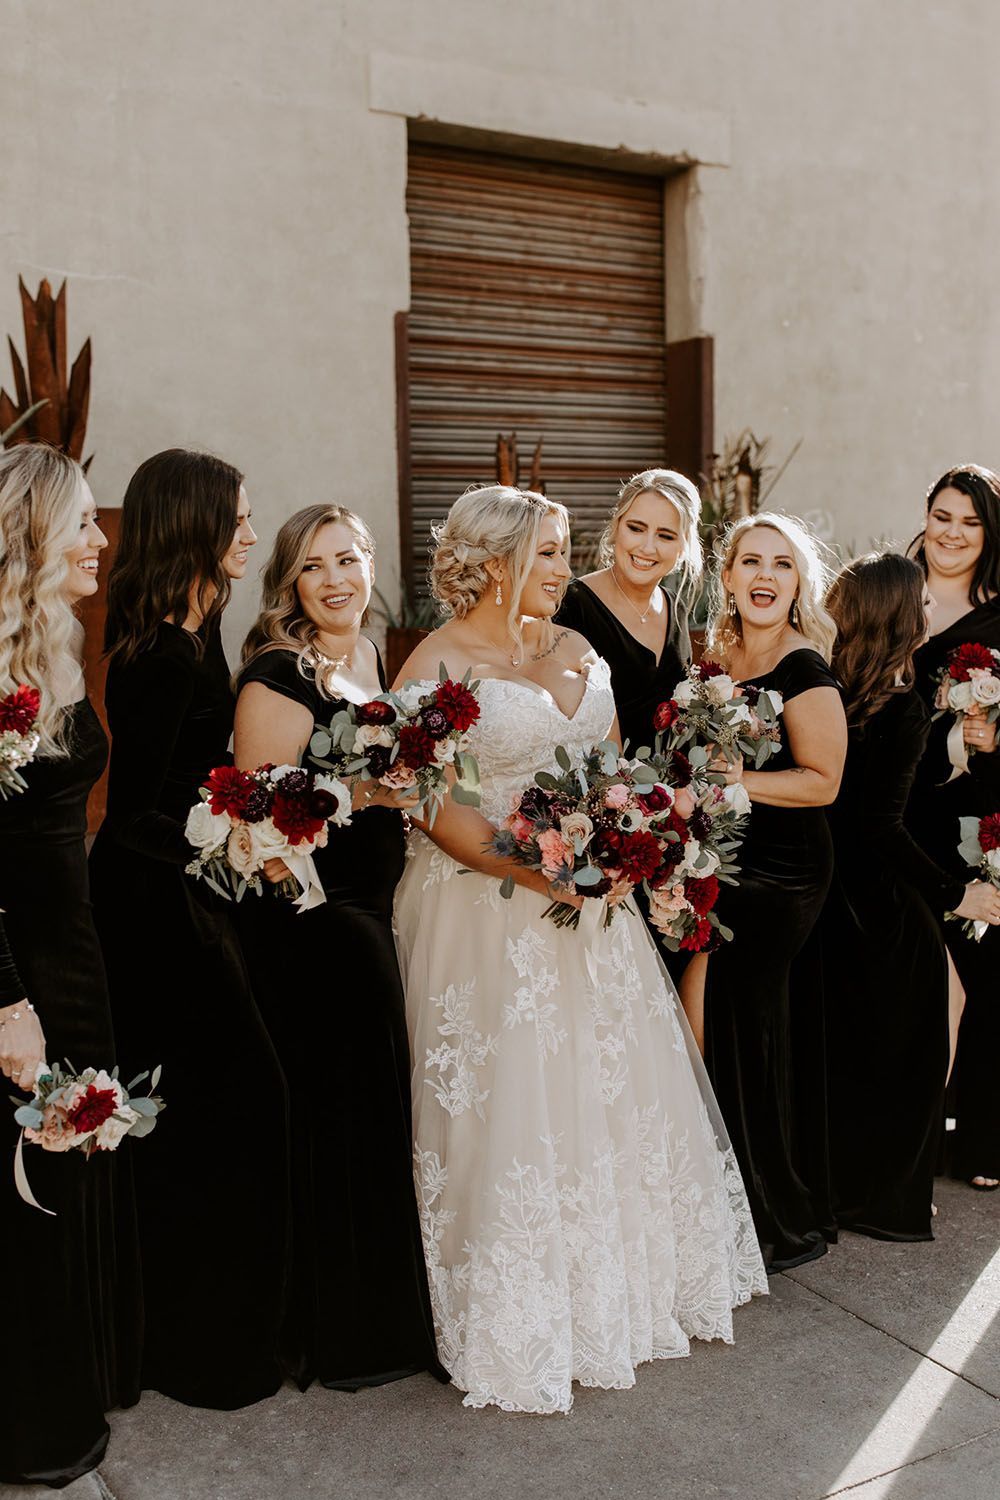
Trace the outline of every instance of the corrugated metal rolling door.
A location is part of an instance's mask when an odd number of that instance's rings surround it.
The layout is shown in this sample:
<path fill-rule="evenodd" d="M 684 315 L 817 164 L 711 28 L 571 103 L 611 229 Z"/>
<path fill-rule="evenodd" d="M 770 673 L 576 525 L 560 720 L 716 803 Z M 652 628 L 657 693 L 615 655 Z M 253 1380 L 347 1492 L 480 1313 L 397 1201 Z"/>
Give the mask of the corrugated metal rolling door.
<path fill-rule="evenodd" d="M 412 142 L 407 199 L 410 222 L 412 287 L 407 368 L 408 380 L 412 578 L 419 583 L 425 575 L 429 527 L 469 483 L 493 480 L 496 433 L 517 430 L 524 480 L 536 438 L 544 438 L 542 471 L 548 495 L 570 506 L 578 529 L 598 530 L 622 477 L 663 459 L 665 422 L 663 225 L 662 182 L 653 178 Z"/>

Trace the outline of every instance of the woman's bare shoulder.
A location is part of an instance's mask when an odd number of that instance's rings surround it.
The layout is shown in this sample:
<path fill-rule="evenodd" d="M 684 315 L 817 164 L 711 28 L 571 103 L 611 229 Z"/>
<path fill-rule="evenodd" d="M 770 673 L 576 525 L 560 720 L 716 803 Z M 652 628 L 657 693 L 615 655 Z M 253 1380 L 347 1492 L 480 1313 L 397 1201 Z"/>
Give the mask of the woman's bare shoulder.
<path fill-rule="evenodd" d="M 442 662 L 449 676 L 460 679 L 473 663 L 460 633 L 449 623 L 432 632 L 421 641 L 409 657 L 398 675 L 396 686 L 410 680 L 437 680 Z"/>

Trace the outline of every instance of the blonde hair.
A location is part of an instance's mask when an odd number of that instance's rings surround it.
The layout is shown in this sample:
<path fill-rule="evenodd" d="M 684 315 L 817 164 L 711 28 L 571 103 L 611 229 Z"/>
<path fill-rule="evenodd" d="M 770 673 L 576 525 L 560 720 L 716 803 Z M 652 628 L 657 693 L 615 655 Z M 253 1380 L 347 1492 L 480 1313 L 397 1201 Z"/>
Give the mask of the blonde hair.
<path fill-rule="evenodd" d="M 434 547 L 430 568 L 431 591 L 447 613 L 461 621 L 494 584 L 486 565 L 490 561 L 502 561 L 510 574 L 505 586 L 507 632 L 518 650 L 523 645 L 519 622 L 521 594 L 534 562 L 541 525 L 546 516 L 553 515 L 560 520 L 569 545 L 569 519 L 566 507 L 537 493 L 508 486 L 496 485 L 469 489 L 454 502 L 444 522 L 432 528 Z"/>
<path fill-rule="evenodd" d="M 622 484 L 599 541 L 599 560 L 604 567 L 611 567 L 614 561 L 614 544 L 619 524 L 640 494 L 649 491 L 672 503 L 678 514 L 682 543 L 682 549 L 675 568 L 681 571 L 681 583 L 677 594 L 683 599 L 691 601 L 700 587 L 703 571 L 703 554 L 700 536 L 701 500 L 697 488 L 689 479 L 678 471 L 660 468 L 651 468 L 635 474 Z"/>
<path fill-rule="evenodd" d="M 833 572 L 824 559 L 822 545 L 803 521 L 786 513 L 760 512 L 738 519 L 729 527 L 716 547 L 717 567 L 713 580 L 713 606 L 706 640 L 709 649 L 724 662 L 735 647 L 743 642 L 743 623 L 738 611 L 731 615 L 728 608 L 729 596 L 722 581 L 722 574 L 733 566 L 741 538 L 749 531 L 759 527 L 777 532 L 788 544 L 799 574 L 799 591 L 793 607 L 796 615 L 795 627 L 829 662 L 837 634 L 836 625 L 824 602 L 833 579 Z"/>
<path fill-rule="evenodd" d="M 67 553 L 78 542 L 83 502 L 83 474 L 79 464 L 58 450 L 42 443 L 24 443 L 0 453 L 0 696 L 24 684 L 40 693 L 40 708 L 35 727 L 40 737 L 39 754 L 55 758 L 67 753 L 63 733 L 67 710 L 82 673 L 78 652 L 81 627 L 63 591 L 69 568 Z"/>
<path fill-rule="evenodd" d="M 297 654 L 299 673 L 312 675 L 321 694 L 328 696 L 324 660 L 313 646 L 320 629 L 303 611 L 296 585 L 317 533 L 326 524 L 341 524 L 351 531 L 361 550 L 369 560 L 374 559 L 375 543 L 371 531 L 360 516 L 343 506 L 317 504 L 301 509 L 286 520 L 277 533 L 271 555 L 263 571 L 261 608 L 242 646 L 241 663 L 243 668 L 263 653 L 279 649 L 291 650 Z"/>

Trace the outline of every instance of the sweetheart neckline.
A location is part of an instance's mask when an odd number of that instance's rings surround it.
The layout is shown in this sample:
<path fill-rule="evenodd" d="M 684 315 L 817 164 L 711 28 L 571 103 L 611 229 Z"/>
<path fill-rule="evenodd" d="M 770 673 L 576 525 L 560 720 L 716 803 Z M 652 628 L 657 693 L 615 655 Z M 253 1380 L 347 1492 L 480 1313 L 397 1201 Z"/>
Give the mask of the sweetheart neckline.
<path fill-rule="evenodd" d="M 595 661 L 584 674 L 585 682 L 583 693 L 572 715 L 565 713 L 551 693 L 540 685 L 535 685 L 524 679 L 490 677 L 480 678 L 480 690 L 488 683 L 520 688 L 549 705 L 567 724 L 572 724 L 577 720 L 585 702 L 593 680 L 594 669 L 599 663 Z"/>

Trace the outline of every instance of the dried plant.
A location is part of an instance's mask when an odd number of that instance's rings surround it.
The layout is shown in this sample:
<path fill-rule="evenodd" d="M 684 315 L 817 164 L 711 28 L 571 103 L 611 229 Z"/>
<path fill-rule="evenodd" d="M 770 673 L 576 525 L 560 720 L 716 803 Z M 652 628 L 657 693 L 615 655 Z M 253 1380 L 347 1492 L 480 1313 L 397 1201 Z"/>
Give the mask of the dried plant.
<path fill-rule="evenodd" d="M 498 432 L 496 443 L 495 473 L 498 484 L 517 487 L 520 481 L 520 464 L 516 432 L 512 432 L 508 437 Z M 540 436 L 533 450 L 529 475 L 525 488 L 544 495 L 545 491 L 541 475 L 541 459 L 543 440 Z"/>
<path fill-rule="evenodd" d="M 48 281 L 43 279 L 34 299 L 19 277 L 25 337 L 25 360 L 23 364 L 12 339 L 8 338 L 14 377 L 14 398 L 0 389 L 0 441 L 5 446 L 28 441 L 45 441 L 80 461 L 83 453 L 90 396 L 91 342 L 88 338 L 68 371 L 66 316 L 66 285 L 65 280 L 54 299 Z M 85 471 L 91 462 L 90 457 L 82 464 Z"/>
<path fill-rule="evenodd" d="M 802 439 L 798 440 L 780 465 L 768 464 L 767 453 L 770 439 L 759 440 L 748 427 L 735 438 L 726 438 L 721 453 L 713 454 L 710 473 L 701 475 L 702 499 L 701 537 L 707 554 L 711 556 L 716 542 L 730 522 L 757 512 L 763 505 L 800 447 Z"/>

